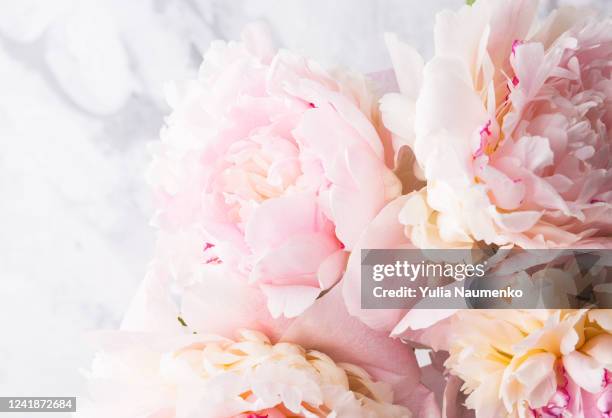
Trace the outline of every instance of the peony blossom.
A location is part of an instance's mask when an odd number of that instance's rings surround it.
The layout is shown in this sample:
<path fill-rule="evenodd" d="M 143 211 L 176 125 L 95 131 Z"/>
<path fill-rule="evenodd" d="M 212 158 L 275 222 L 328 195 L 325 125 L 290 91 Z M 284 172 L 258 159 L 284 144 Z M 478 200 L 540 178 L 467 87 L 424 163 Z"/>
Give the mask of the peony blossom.
<path fill-rule="evenodd" d="M 253 418 L 257 417 L 280 418 L 296 417 L 373 418 L 408 418 L 413 416 L 407 408 L 393 404 L 393 392 L 389 384 L 374 381 L 366 371 L 356 365 L 336 363 L 326 354 L 289 343 L 272 344 L 266 336 L 258 332 L 242 330 L 238 332 L 235 340 L 213 336 L 187 335 L 171 338 L 162 335 L 121 333 L 106 338 L 107 350 L 101 352 L 95 359 L 90 376 L 90 380 L 94 401 L 84 409 L 83 417 L 148 418 Z"/>
<path fill-rule="evenodd" d="M 544 310 L 523 311 L 517 310 L 493 310 L 489 311 L 461 311 L 453 317 L 446 339 L 450 356 L 445 364 L 451 374 L 463 380 L 462 391 L 467 394 L 466 407 L 474 409 L 477 418 L 504 417 L 537 418 L 541 417 L 608 418 L 612 412 L 612 374 L 612 310 L 582 310 L 578 311 Z"/>
<path fill-rule="evenodd" d="M 401 184 L 387 165 L 394 159 L 376 107 L 376 96 L 369 82 L 361 75 L 345 72 L 327 72 L 315 63 L 289 51 L 274 49 L 266 32 L 258 25 L 245 29 L 242 42 L 215 42 L 206 54 L 198 79 L 169 87 L 168 100 L 173 109 L 159 143 L 155 145 L 150 177 L 160 204 L 155 222 L 160 228 L 159 259 L 169 258 L 167 273 L 182 285 L 200 280 L 199 269 L 204 264 L 223 263 L 233 267 L 264 292 L 273 317 L 299 315 L 324 291 L 333 286 L 342 276 L 348 255 L 363 230 L 383 206 L 401 193 Z"/>
<path fill-rule="evenodd" d="M 210 264 L 202 267 L 203 279 L 182 289 L 179 295 L 173 296 L 172 283 L 165 280 L 165 276 L 150 274 L 145 278 L 124 319 L 120 335 L 128 336 L 125 345 L 130 346 L 130 335 L 154 336 L 159 334 L 166 345 L 184 339 L 186 334 L 203 335 L 214 335 L 224 339 L 234 339 L 237 329 L 248 329 L 264 335 L 274 344 L 286 342 L 325 353 L 337 362 L 357 365 L 376 381 L 389 386 L 394 394 L 392 403 L 409 408 L 417 417 L 438 418 L 439 410 L 430 387 L 424 384 L 424 375 L 430 372 L 419 368 L 412 348 L 397 339 L 390 338 L 387 333 L 370 329 L 356 318 L 349 315 L 342 300 L 341 288 L 337 286 L 329 291 L 297 318 L 272 318 L 266 306 L 265 296 L 258 286 L 247 285 L 240 275 L 224 264 Z M 103 352 L 108 345 L 102 344 Z M 118 340 L 112 337 L 111 342 Z"/>
<path fill-rule="evenodd" d="M 612 227 L 612 159 L 610 155 L 612 40 L 612 21 L 570 9 L 557 10 L 537 27 L 535 20 L 537 2 L 520 0 L 489 0 L 462 7 L 458 12 L 444 11 L 438 15 L 435 31 L 435 56 L 427 65 L 414 49 L 389 33 L 386 38 L 400 92 L 385 95 L 380 102 L 384 123 L 392 133 L 396 156 L 409 155 L 406 161 L 417 177 L 426 180 L 426 185 L 419 189 L 417 184 L 383 208 L 362 234 L 355 249 L 386 248 L 467 249 L 484 243 L 527 248 L 610 248 Z M 359 251 L 352 251 L 342 283 L 348 311 L 373 328 L 438 346 L 440 334 L 427 328 L 452 316 L 456 310 L 361 310 L 361 276 Z"/>
<path fill-rule="evenodd" d="M 537 2 L 530 0 L 481 0 L 456 12 L 444 11 L 438 15 L 435 27 L 435 56 L 425 66 L 414 51 L 390 35 L 388 41 L 401 92 L 384 96 L 381 106 L 385 123 L 394 134 L 396 144 L 411 146 L 417 161 L 416 171 L 428 182 L 420 196 L 408 201 L 399 221 L 408 228 L 413 244 L 425 248 L 467 247 L 478 241 L 500 245 L 516 245 L 527 248 L 609 247 L 612 228 L 612 160 L 611 156 L 612 102 L 612 20 L 569 8 L 554 11 L 542 24 L 536 24 Z"/>

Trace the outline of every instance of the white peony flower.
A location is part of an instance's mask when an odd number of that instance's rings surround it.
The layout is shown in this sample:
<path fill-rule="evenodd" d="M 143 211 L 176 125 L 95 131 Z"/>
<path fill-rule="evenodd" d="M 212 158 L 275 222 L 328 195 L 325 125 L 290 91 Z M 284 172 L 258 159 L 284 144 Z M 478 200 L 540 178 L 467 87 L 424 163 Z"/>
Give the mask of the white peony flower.
<path fill-rule="evenodd" d="M 172 337 L 152 334 L 114 333 L 107 343 L 107 349 L 98 355 L 89 376 L 93 400 L 80 415 L 89 418 L 261 418 L 318 417 L 341 418 L 408 418 L 412 416 L 407 408 L 393 404 L 393 392 L 389 384 L 374 381 L 361 367 L 349 364 L 337 364 L 325 354 L 288 343 L 272 344 L 268 338 L 259 332 L 242 330 L 236 340 L 213 336 L 187 335 Z"/>

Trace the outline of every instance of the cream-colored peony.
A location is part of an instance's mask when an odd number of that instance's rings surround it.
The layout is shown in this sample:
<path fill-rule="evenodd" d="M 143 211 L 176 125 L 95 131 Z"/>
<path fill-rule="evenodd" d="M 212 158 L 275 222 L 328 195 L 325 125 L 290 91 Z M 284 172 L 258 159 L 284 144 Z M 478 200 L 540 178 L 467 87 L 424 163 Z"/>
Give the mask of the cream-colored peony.
<path fill-rule="evenodd" d="M 412 416 L 407 408 L 393 404 L 393 392 L 389 384 L 373 381 L 369 374 L 356 365 L 336 363 L 325 354 L 288 343 L 272 344 L 268 338 L 259 332 L 242 330 L 236 340 L 213 336 L 193 335 L 174 336 L 128 333 L 112 333 L 104 351 L 96 357 L 90 377 L 93 402 L 84 409 L 82 416 L 90 418 L 271 418 L 318 417 L 341 418 L 408 418 Z"/>
<path fill-rule="evenodd" d="M 459 311 L 452 319 L 448 341 L 450 356 L 445 364 L 451 373 L 465 381 L 462 390 L 467 394 L 466 407 L 475 410 L 477 418 L 509 417 L 532 418 L 572 417 L 577 418 L 610 418 L 612 410 L 612 310 L 530 310 L 492 310 L 488 311 Z"/>

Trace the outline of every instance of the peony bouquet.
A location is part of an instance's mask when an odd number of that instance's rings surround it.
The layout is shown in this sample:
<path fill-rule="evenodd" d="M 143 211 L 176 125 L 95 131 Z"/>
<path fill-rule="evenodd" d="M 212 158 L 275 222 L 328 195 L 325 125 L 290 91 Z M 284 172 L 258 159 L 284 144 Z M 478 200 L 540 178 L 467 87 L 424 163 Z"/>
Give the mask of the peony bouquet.
<path fill-rule="evenodd" d="M 244 28 L 240 42 L 215 41 L 204 57 L 197 79 L 170 83 L 166 95 L 172 111 L 152 151 L 153 159 L 148 175 L 158 207 L 153 222 L 158 232 L 154 259 L 118 331 L 96 333 L 92 337 L 99 350 L 88 374 L 90 397 L 79 413 L 82 418 L 380 418 L 612 417 L 612 309 L 364 309 L 361 299 L 362 249 L 472 250 L 478 248 L 517 248 L 527 250 L 612 249 L 612 18 L 565 7 L 540 20 L 534 0 L 478 0 L 474 4 L 438 14 L 434 30 L 435 53 L 428 62 L 393 33 L 385 36 L 394 69 L 368 76 L 344 69 L 328 69 L 303 56 L 274 46 L 267 28 L 257 23 Z"/>

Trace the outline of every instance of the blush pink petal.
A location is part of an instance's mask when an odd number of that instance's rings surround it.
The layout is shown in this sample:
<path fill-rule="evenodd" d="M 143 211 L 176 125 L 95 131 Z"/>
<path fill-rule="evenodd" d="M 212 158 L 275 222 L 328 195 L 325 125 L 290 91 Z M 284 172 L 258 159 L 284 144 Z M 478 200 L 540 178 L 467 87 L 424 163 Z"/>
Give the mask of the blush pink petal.
<path fill-rule="evenodd" d="M 303 193 L 301 194 L 289 195 L 265 201 L 253 212 L 252 217 L 245 230 L 245 239 L 250 248 L 256 252 L 280 245 L 290 237 L 296 234 L 301 234 L 322 229 L 324 221 L 318 217 L 316 200 L 312 194 Z"/>
<path fill-rule="evenodd" d="M 397 225 L 399 214 L 408 196 L 403 196 L 396 199 L 384 207 L 363 233 L 349 257 L 346 272 L 341 283 L 344 301 L 350 314 L 355 316 L 372 328 L 390 332 L 405 314 L 406 310 L 397 309 L 371 310 L 361 308 L 361 249 L 386 248 L 390 249 L 411 247 L 409 239 L 405 235 L 403 229 Z"/>
<path fill-rule="evenodd" d="M 321 263 L 317 272 L 317 276 L 321 289 L 326 290 L 333 286 L 342 278 L 348 259 L 349 253 L 343 250 L 339 250 L 329 255 L 322 263 Z"/>
<path fill-rule="evenodd" d="M 394 402 L 403 405 L 408 405 L 411 394 L 418 385 L 420 372 L 412 349 L 398 340 L 389 338 L 387 332 L 371 330 L 358 319 L 349 315 L 342 299 L 342 288 L 336 286 L 308 310 L 294 321 L 284 334 L 281 340 L 289 341 L 324 352 L 338 361 L 358 364 L 374 377 L 392 384 L 395 395 Z"/>
<path fill-rule="evenodd" d="M 334 141 L 326 143 L 322 140 L 330 135 L 319 138 L 310 136 L 302 137 L 318 153 L 325 153 L 324 147 L 328 150 L 341 149 L 346 146 L 361 144 L 368 146 L 380 159 L 384 161 L 384 154 L 383 145 L 375 128 L 360 108 L 356 108 L 347 97 L 339 92 L 328 90 L 324 90 L 319 86 L 304 79 L 295 93 L 305 99 L 313 99 L 317 108 L 309 111 L 305 114 L 306 117 L 316 114 L 318 118 L 327 118 L 327 127 L 338 126 L 344 126 L 348 128 L 337 132 L 342 134 L 335 137 Z M 303 123 L 311 123 L 312 119 L 306 118 Z"/>
<path fill-rule="evenodd" d="M 289 323 L 287 319 L 279 318 L 275 319 L 268 310 L 266 297 L 257 286 L 246 284 L 243 278 L 230 271 L 222 265 L 211 266 L 206 267 L 205 274 L 206 280 L 189 287 L 183 293 L 180 303 L 180 314 L 190 329 L 200 333 L 221 335 L 229 338 L 234 336 L 236 330 L 244 328 L 256 330 L 264 333 L 273 339 L 278 338 Z"/>
<path fill-rule="evenodd" d="M 295 235 L 287 239 L 284 243 L 269 251 L 260 259 L 255 262 L 250 274 L 250 281 L 272 285 L 281 285 L 290 281 L 293 285 L 303 285 L 318 286 L 318 272 L 322 263 L 339 249 L 338 241 L 326 234 L 317 232 Z"/>
<path fill-rule="evenodd" d="M 286 318 L 294 318 L 302 314 L 308 307 L 312 305 L 319 295 L 322 290 L 317 286 L 296 285 L 286 286 L 276 286 L 264 284 L 260 286 L 262 293 L 266 296 L 267 306 L 273 318 L 285 317 Z"/>
<path fill-rule="evenodd" d="M 331 210 L 336 222 L 336 233 L 347 249 L 352 250 L 362 232 L 383 207 L 384 203 L 390 198 L 386 195 L 388 186 L 385 182 L 380 167 L 381 162 L 368 153 L 349 148 L 338 160 L 335 169 L 346 170 L 345 175 L 350 175 L 353 184 L 339 184 L 331 188 L 330 193 Z M 392 188 L 399 192 L 399 184 L 393 179 Z M 355 208 L 361 208 L 357 212 Z"/>
<path fill-rule="evenodd" d="M 458 309 L 432 309 L 414 308 L 407 312 L 401 320 L 396 325 L 391 332 L 392 337 L 403 337 L 430 346 L 436 350 L 447 349 L 448 345 L 447 339 L 449 323 L 448 319 L 456 313 Z"/>

